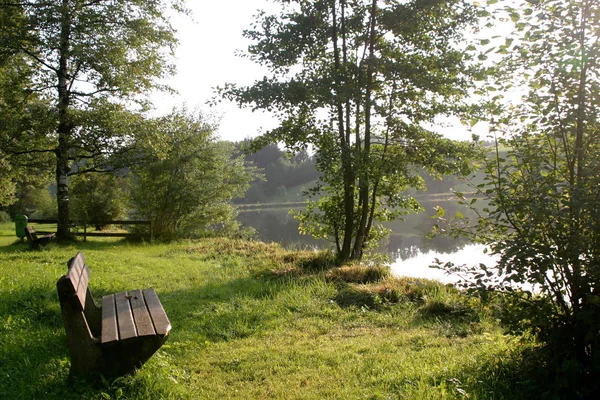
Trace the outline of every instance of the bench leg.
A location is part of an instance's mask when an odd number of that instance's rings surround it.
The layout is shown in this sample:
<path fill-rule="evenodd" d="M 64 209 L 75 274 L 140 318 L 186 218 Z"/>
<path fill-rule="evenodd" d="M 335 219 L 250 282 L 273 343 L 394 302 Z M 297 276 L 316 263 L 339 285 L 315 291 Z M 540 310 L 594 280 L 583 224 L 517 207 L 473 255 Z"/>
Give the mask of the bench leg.
<path fill-rule="evenodd" d="M 97 343 L 86 343 L 75 344 L 76 347 L 72 347 L 74 344 L 70 342 L 71 367 L 69 377 L 78 376 L 85 376 L 95 372 L 102 371 L 106 369 L 104 357 L 99 344 Z"/>
<path fill-rule="evenodd" d="M 121 343 L 103 348 L 104 364 L 104 370 L 101 372 L 106 376 L 120 376 L 130 374 L 141 367 L 162 345 L 166 341 L 167 337 L 160 339 L 156 337 L 138 337 L 129 342 Z"/>

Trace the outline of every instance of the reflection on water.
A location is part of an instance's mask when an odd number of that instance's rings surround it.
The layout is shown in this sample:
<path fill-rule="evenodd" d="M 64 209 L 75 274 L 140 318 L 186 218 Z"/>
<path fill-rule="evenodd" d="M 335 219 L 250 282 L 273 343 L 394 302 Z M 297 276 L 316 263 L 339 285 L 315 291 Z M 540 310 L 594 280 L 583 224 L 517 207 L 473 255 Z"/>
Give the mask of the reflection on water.
<path fill-rule="evenodd" d="M 436 221 L 429 216 L 435 213 L 432 205 L 423 204 L 427 211 L 414 215 L 408 216 L 405 221 L 392 223 L 387 226 L 394 232 L 381 246 L 381 250 L 387 252 L 395 261 L 392 265 L 392 270 L 395 274 L 437 279 L 446 282 L 456 281 L 457 277 L 447 277 L 443 271 L 429 268 L 435 258 L 439 258 L 443 263 L 451 261 L 457 264 L 475 264 L 482 263 L 491 264 L 496 263 L 490 256 L 483 254 L 483 246 L 470 244 L 466 239 L 459 239 L 443 236 L 438 236 L 430 240 L 426 236 Z M 332 244 L 324 240 L 316 240 L 312 237 L 299 234 L 297 221 L 292 217 L 287 209 L 269 209 L 263 210 L 241 211 L 237 219 L 244 225 L 256 229 L 259 239 L 268 242 L 277 242 L 287 247 L 298 248 L 331 248 Z M 443 205 L 447 213 L 455 213 L 456 205 L 449 202 Z"/>
<path fill-rule="evenodd" d="M 241 211 L 237 218 L 244 226 L 255 228 L 259 239 L 265 242 L 277 242 L 287 247 L 296 248 L 308 248 L 312 247 L 329 248 L 329 242 L 322 240 L 318 240 L 306 235 L 300 235 L 298 231 L 299 224 L 289 213 L 287 209 L 272 209 L 267 210 L 263 210 Z"/>
<path fill-rule="evenodd" d="M 438 280 L 445 283 L 455 283 L 460 277 L 453 275 L 449 275 L 444 271 L 434 268 L 430 268 L 436 258 L 444 263 L 451 262 L 457 265 L 467 264 L 468 265 L 477 265 L 481 263 L 491 266 L 497 262 L 497 257 L 483 253 L 485 246 L 477 244 L 469 244 L 463 246 L 452 253 L 440 252 L 434 250 L 422 251 L 418 250 L 412 257 L 406 258 L 398 258 L 391 266 L 392 272 L 397 275 L 402 276 L 408 276 L 426 278 Z"/>
<path fill-rule="evenodd" d="M 458 239 L 446 236 L 437 236 L 431 239 L 424 236 L 418 236 L 414 235 L 408 236 L 393 233 L 388 239 L 386 244 L 382 245 L 383 249 L 390 255 L 392 259 L 400 260 L 404 260 L 416 257 L 423 253 L 431 251 L 442 254 L 452 254 L 464 248 L 469 242 L 465 239 Z"/>

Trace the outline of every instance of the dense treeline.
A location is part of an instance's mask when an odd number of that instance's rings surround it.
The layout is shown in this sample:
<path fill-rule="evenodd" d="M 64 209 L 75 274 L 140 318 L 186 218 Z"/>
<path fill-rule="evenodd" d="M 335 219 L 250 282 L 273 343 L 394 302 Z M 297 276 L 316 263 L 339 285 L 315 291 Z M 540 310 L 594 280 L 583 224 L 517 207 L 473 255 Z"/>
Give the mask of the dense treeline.
<path fill-rule="evenodd" d="M 290 189 L 296 190 L 296 194 L 301 194 L 302 185 L 308 185 L 318 179 L 320 175 L 315 166 L 315 157 L 304 151 L 292 156 L 282 150 L 276 144 L 270 144 L 257 151 L 246 155 L 244 160 L 253 166 L 257 167 L 263 176 L 253 182 L 243 198 L 234 200 L 238 203 L 252 204 L 264 202 L 277 198 L 284 198 L 292 193 Z M 242 149 L 247 148 L 248 141 L 236 145 Z"/>
<path fill-rule="evenodd" d="M 243 198 L 234 199 L 235 204 L 249 204 L 292 201 L 299 201 L 305 198 L 304 193 L 309 187 L 313 186 L 321 174 L 317 169 L 316 163 L 317 155 L 311 154 L 304 150 L 295 155 L 291 155 L 274 144 L 270 144 L 257 151 L 245 155 L 245 161 L 258 169 L 261 174 L 250 186 Z M 423 180 L 425 190 L 418 193 L 431 194 L 450 193 L 461 182 L 459 177 L 454 175 L 439 177 L 431 174 L 425 169 L 417 170 L 417 175 Z M 246 141 L 235 145 L 243 151 L 250 142 Z"/>

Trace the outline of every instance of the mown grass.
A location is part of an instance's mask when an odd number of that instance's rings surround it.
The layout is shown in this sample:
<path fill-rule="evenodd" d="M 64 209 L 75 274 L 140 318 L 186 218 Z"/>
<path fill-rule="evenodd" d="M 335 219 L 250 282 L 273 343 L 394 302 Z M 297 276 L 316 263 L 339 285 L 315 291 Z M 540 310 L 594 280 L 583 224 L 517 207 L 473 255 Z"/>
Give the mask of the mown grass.
<path fill-rule="evenodd" d="M 522 353 L 533 345 L 523 338 L 503 334 L 491 316 L 481 312 L 455 290 L 434 282 L 391 278 L 383 270 L 373 274 L 352 266 L 335 271 L 328 255 L 305 252 L 289 253 L 276 245 L 227 239 L 211 239 L 164 244 L 130 243 L 113 239 L 97 239 L 64 247 L 52 244 L 40 251 L 30 251 L 25 243 L 15 241 L 13 225 L 0 223 L 0 399 L 448 399 L 455 398 L 486 399 L 514 399 L 530 397 L 527 375 L 523 374 Z M 151 286 L 157 290 L 173 326 L 169 341 L 134 375 L 109 381 L 100 377 L 69 380 L 69 356 L 55 288 L 56 281 L 66 270 L 66 262 L 79 250 L 84 253 L 92 272 L 90 287 L 97 298 L 107 293 Z"/>

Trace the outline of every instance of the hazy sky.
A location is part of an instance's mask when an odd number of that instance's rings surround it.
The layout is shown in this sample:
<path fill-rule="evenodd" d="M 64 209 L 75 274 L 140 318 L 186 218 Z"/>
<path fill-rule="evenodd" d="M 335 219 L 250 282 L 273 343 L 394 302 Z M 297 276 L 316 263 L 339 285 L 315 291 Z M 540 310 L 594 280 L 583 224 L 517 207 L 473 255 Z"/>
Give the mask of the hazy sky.
<path fill-rule="evenodd" d="M 249 28 L 257 9 L 273 9 L 273 4 L 267 0 L 228 0 L 210 1 L 188 0 L 188 6 L 193 12 L 192 18 L 176 16 L 173 20 L 180 42 L 176 53 L 177 75 L 167 82 L 179 93 L 175 96 L 160 94 L 153 97 L 159 112 L 166 113 L 176 106 L 184 104 L 191 109 L 197 107 L 204 112 L 213 114 L 220 119 L 219 134 L 223 139 L 237 141 L 257 135 L 262 126 L 266 129 L 274 127 L 276 122 L 267 115 L 260 112 L 252 113 L 249 109 L 241 110 L 233 104 L 226 101 L 212 108 L 206 103 L 215 96 L 213 88 L 228 82 L 243 84 L 251 84 L 254 80 L 262 78 L 265 74 L 261 67 L 235 55 L 236 51 L 246 49 L 249 42 L 242 37 L 242 30 Z"/>
<path fill-rule="evenodd" d="M 206 103 L 215 96 L 213 88 L 228 82 L 247 85 L 267 74 L 264 69 L 248 60 L 236 56 L 236 51 L 245 51 L 249 43 L 242 35 L 243 30 L 249 28 L 258 9 L 275 12 L 279 7 L 269 0 L 226 0 L 212 1 L 188 0 L 188 6 L 192 12 L 192 17 L 176 16 L 173 20 L 180 42 L 176 53 L 177 75 L 167 82 L 179 93 L 175 96 L 160 94 L 153 97 L 159 113 L 163 114 L 169 112 L 173 107 L 185 104 L 190 109 L 198 108 L 205 113 L 210 113 L 220 119 L 218 134 L 222 139 L 236 141 L 257 136 L 262 130 L 276 127 L 276 121 L 267 114 L 259 111 L 253 113 L 248 109 L 241 110 L 234 104 L 225 101 L 212 108 Z M 444 130 L 444 134 L 454 139 L 468 140 L 471 134 L 457 124 L 453 124 Z"/>

